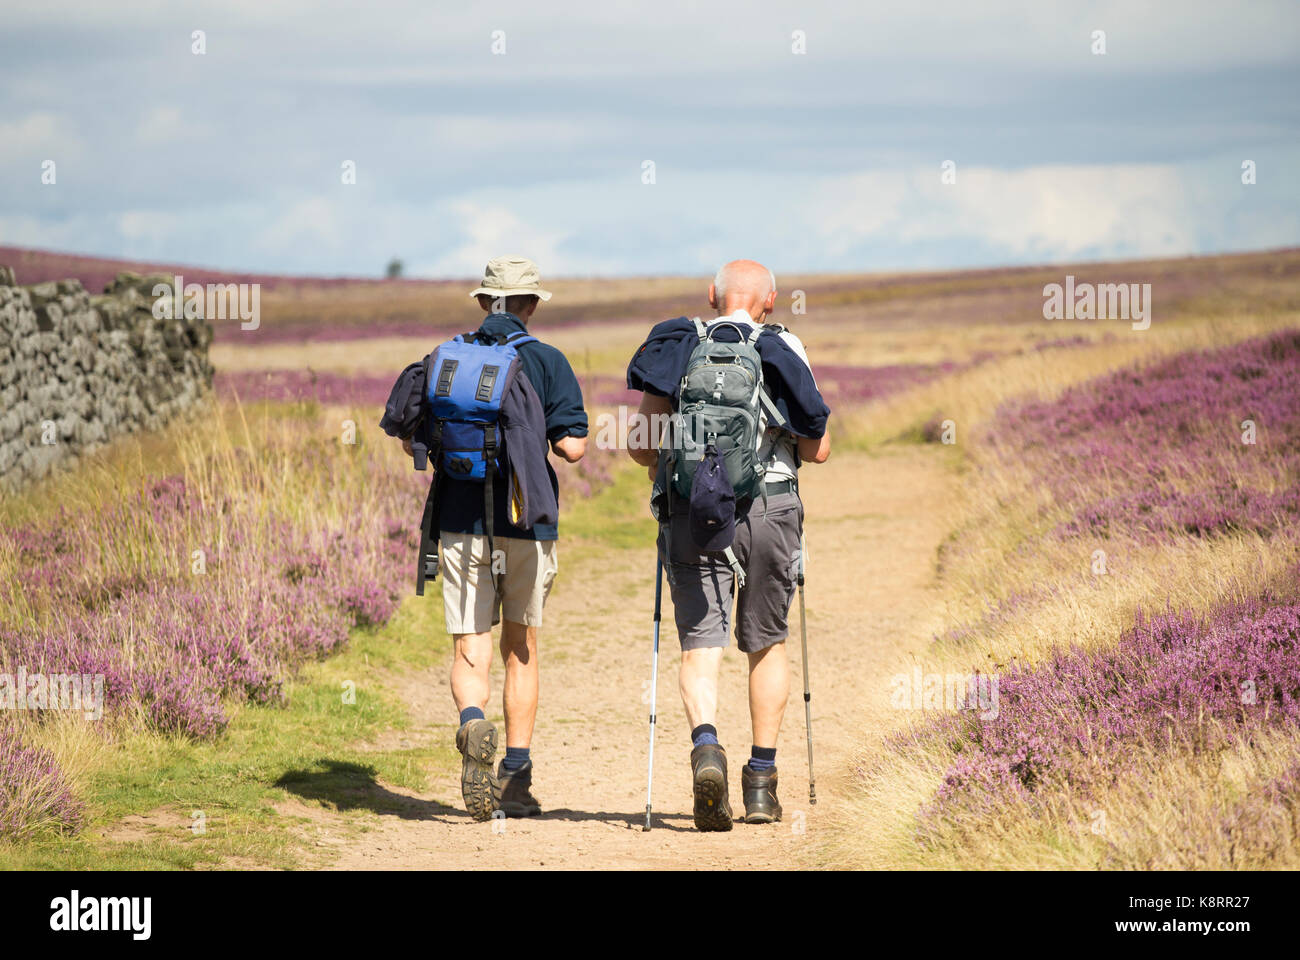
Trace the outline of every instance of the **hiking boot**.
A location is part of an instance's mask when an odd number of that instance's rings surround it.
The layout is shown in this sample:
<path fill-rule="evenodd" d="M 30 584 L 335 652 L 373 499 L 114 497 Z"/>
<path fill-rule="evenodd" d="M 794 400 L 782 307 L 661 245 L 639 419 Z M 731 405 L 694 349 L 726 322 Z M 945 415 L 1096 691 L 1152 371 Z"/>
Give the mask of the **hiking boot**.
<path fill-rule="evenodd" d="M 702 744 L 692 749 L 691 760 L 693 772 L 694 820 L 697 829 L 704 831 L 730 831 L 733 826 L 731 809 L 729 805 L 727 767 L 725 750 L 718 744 Z"/>
<path fill-rule="evenodd" d="M 497 806 L 508 818 L 523 818 L 539 815 L 541 811 L 540 805 L 531 792 L 533 766 L 530 759 L 523 767 L 514 771 L 506 770 L 503 762 L 497 773 Z"/>
<path fill-rule="evenodd" d="M 457 730 L 456 747 L 463 757 L 461 785 L 463 798 L 468 812 L 476 821 L 488 821 L 496 808 L 494 796 L 496 787 L 492 764 L 498 741 L 498 733 L 494 725 L 486 719 L 469 720 Z"/>
<path fill-rule="evenodd" d="M 772 823 L 781 819 L 782 809 L 777 797 L 778 775 L 775 767 L 762 771 L 754 771 L 747 762 L 742 768 L 742 787 L 745 810 L 744 822 L 749 823 Z"/>

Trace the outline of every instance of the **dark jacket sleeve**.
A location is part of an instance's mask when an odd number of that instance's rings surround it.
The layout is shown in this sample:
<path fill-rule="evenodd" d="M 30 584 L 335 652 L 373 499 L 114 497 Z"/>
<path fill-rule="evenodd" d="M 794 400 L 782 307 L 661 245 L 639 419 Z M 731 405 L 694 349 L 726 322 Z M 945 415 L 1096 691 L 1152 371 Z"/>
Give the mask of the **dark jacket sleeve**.
<path fill-rule="evenodd" d="M 547 422 L 542 403 L 528 378 L 515 363 L 502 398 L 500 420 L 503 432 L 503 451 L 506 459 L 507 505 L 507 518 L 511 524 L 522 529 L 528 529 L 538 524 L 554 524 L 558 522 L 559 509 L 547 462 Z"/>
<path fill-rule="evenodd" d="M 811 371 L 776 331 L 772 330 L 757 338 L 756 345 L 763 362 L 764 383 L 770 397 L 787 422 L 789 432 L 799 436 L 818 438 L 824 435 L 830 411 L 816 385 Z M 676 404 L 681 378 L 698 339 L 693 321 L 680 317 L 656 325 L 630 362 L 627 373 L 627 388 L 670 398 Z M 724 330 L 718 335 L 721 340 L 736 340 L 735 331 Z"/>
<path fill-rule="evenodd" d="M 414 431 L 419 419 L 425 387 L 425 360 L 407 366 L 398 377 L 392 389 L 379 425 L 390 436 L 402 438 L 410 437 Z"/>
<path fill-rule="evenodd" d="M 547 383 L 543 389 L 545 399 L 542 404 L 545 420 L 545 437 L 551 442 L 568 436 L 584 437 L 588 435 L 589 425 L 580 383 L 568 360 L 561 351 L 545 344 L 552 353 L 546 368 Z"/>
<path fill-rule="evenodd" d="M 631 359 L 627 371 L 627 385 L 629 389 L 671 398 L 675 401 L 681 377 L 697 339 L 694 324 L 686 316 L 658 323 Z"/>
<path fill-rule="evenodd" d="M 816 385 L 812 372 L 793 349 L 774 331 L 758 338 L 757 345 L 764 366 L 764 384 L 773 403 L 786 419 L 788 431 L 798 436 L 810 438 L 821 438 L 825 433 L 830 410 Z"/>

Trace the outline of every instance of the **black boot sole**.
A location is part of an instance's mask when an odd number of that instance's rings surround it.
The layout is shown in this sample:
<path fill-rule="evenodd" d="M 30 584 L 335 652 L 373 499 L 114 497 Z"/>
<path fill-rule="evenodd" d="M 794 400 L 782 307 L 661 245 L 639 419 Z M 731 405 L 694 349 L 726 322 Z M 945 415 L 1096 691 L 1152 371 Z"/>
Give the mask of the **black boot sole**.
<path fill-rule="evenodd" d="M 705 832 L 725 832 L 733 829 L 733 819 L 729 803 L 727 783 L 722 771 L 715 766 L 707 765 L 694 774 L 694 820 L 696 828 Z"/>
<path fill-rule="evenodd" d="M 489 821 L 497 806 L 495 776 L 492 762 L 498 745 L 498 732 L 491 723 L 483 721 L 470 721 L 475 725 L 468 733 L 463 755 L 461 786 L 466 809 L 475 821 Z"/>

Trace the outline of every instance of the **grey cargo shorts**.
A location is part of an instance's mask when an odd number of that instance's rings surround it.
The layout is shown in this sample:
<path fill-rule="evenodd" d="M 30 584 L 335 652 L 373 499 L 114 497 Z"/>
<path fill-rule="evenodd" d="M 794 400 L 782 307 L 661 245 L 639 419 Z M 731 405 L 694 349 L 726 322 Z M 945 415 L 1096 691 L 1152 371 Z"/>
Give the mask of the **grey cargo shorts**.
<path fill-rule="evenodd" d="M 765 512 L 762 498 L 755 499 L 746 518 L 737 522 L 733 550 L 745 573 L 746 581 L 738 596 L 735 632 L 739 650 L 752 654 L 787 639 L 788 615 L 795 589 L 804 509 L 795 491 L 769 496 Z M 686 503 L 671 517 L 671 530 L 661 523 L 658 543 L 659 557 L 665 564 L 680 643 L 683 650 L 727 646 L 732 603 L 735 592 L 734 574 L 723 553 L 700 553 L 691 537 Z M 666 551 L 671 544 L 671 559 Z"/>

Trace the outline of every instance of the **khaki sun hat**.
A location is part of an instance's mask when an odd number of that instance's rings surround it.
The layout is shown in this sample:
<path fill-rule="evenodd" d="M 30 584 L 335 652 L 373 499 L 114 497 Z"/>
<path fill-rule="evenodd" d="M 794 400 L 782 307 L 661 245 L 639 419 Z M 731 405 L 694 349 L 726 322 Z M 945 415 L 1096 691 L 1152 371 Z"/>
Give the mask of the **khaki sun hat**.
<path fill-rule="evenodd" d="M 543 301 L 549 301 L 553 294 L 541 288 L 540 274 L 536 265 L 526 258 L 515 256 L 504 256 L 491 259 L 486 266 L 482 284 L 470 293 L 472 297 L 485 294 L 494 297 L 521 295 L 535 295 Z"/>

